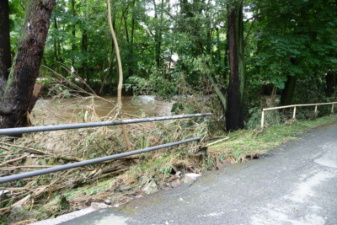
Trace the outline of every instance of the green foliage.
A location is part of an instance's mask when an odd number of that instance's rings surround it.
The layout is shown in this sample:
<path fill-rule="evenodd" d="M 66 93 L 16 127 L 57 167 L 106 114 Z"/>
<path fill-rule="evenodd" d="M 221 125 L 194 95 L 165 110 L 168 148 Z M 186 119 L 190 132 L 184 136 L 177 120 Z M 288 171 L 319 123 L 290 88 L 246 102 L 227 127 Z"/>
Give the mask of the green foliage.
<path fill-rule="evenodd" d="M 296 76 L 303 80 L 313 80 L 310 78 L 322 79 L 328 68 L 336 68 L 335 58 L 336 52 L 335 43 L 337 39 L 333 38 L 336 34 L 336 4 L 332 1 L 309 1 L 305 0 L 299 1 L 276 1 L 272 2 L 262 0 L 255 3 L 252 7 L 254 12 L 260 15 L 254 22 L 257 30 L 255 36 L 251 44 L 255 44 L 256 46 L 252 53 L 254 54 L 251 62 L 255 63 L 252 79 L 256 80 L 256 84 L 270 83 L 281 89 L 283 89 L 288 76 Z M 320 78 L 317 74 L 321 74 Z"/>
<path fill-rule="evenodd" d="M 198 0 L 182 1 L 117 0 L 112 2 L 112 19 L 116 32 L 120 48 L 124 73 L 125 89 L 136 94 L 154 94 L 166 97 L 182 94 L 191 94 L 195 91 L 208 96 L 215 92 L 208 87 L 211 74 L 221 93 L 226 93 L 229 77 L 229 65 L 227 31 L 227 9 L 234 1 L 202 1 Z M 296 1 L 288 0 L 269 1 L 265 0 L 244 1 L 245 67 L 245 86 L 244 101 L 247 125 L 252 128 L 258 114 L 254 110 L 261 107 L 260 96 L 264 85 L 273 85 L 280 90 L 284 89 L 289 76 L 297 77 L 294 102 L 328 101 L 326 91 L 329 81 L 326 80 L 327 71 L 337 71 L 337 46 L 336 31 L 337 25 L 336 4 L 334 0 L 300 0 Z M 68 1 L 57 1 L 50 24 L 50 29 L 45 50 L 43 63 L 58 73 L 72 80 L 75 73 L 99 94 L 115 94 L 118 79 L 115 53 L 108 27 L 105 1 L 85 0 L 70 0 Z M 11 41 L 12 51 L 16 50 L 25 10 L 25 2 L 18 0 L 10 0 Z M 65 93 L 59 86 L 48 85 L 53 93 L 69 96 L 73 93 Z M 43 72 L 44 82 L 52 84 L 51 80 L 54 76 Z M 336 77 L 331 86 L 332 93 L 336 91 Z M 174 61 L 172 56 L 179 56 Z M 217 114 L 222 114 L 223 107 Z"/>

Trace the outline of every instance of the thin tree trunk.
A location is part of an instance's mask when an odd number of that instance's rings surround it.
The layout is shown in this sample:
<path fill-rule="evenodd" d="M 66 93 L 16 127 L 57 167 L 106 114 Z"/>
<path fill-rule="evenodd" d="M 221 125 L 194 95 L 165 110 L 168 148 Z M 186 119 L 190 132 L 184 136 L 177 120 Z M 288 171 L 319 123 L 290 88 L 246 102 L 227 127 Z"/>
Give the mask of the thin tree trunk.
<path fill-rule="evenodd" d="M 130 37 L 130 41 L 129 45 L 130 49 L 130 63 L 128 71 L 128 77 L 129 77 L 133 76 L 134 72 L 135 65 L 134 54 L 134 41 L 135 23 L 135 12 L 132 12 L 131 32 Z M 133 9 L 134 9 L 136 2 L 136 0 L 133 0 Z"/>
<path fill-rule="evenodd" d="M 59 41 L 57 37 L 54 38 L 54 44 L 53 42 L 54 46 L 54 56 L 56 61 L 59 61 L 59 57 L 58 44 Z M 57 32 L 58 30 L 57 19 L 55 16 L 53 23 L 54 21 L 54 28 Z"/>
<path fill-rule="evenodd" d="M 210 73 L 207 73 L 207 75 L 216 93 L 219 98 L 224 110 L 223 112 L 227 112 L 226 111 L 227 102 L 225 94 L 222 92 L 214 78 Z"/>
<path fill-rule="evenodd" d="M 88 64 L 88 32 L 85 26 L 84 27 L 82 31 L 81 44 L 81 50 L 84 57 L 83 63 L 81 67 L 80 73 L 82 78 L 87 82 L 89 81 L 89 77 L 87 76 Z M 87 0 L 84 0 L 83 3 L 85 8 L 84 13 L 85 21 L 88 22 L 88 9 Z"/>
<path fill-rule="evenodd" d="M 120 115 L 121 118 L 122 108 L 122 94 L 123 76 L 123 72 L 122 65 L 119 48 L 116 35 L 112 24 L 111 15 L 111 11 L 110 0 L 107 0 L 108 12 L 108 19 L 109 25 L 113 40 L 117 58 L 118 65 L 119 79 L 117 91 L 117 104 L 118 112 Z M 122 125 L 123 133 L 124 137 L 128 150 L 132 150 L 132 145 L 129 139 L 127 134 L 127 130 L 125 125 Z"/>
<path fill-rule="evenodd" d="M 155 37 L 154 35 L 155 41 L 155 59 L 157 68 L 159 68 L 161 64 L 161 54 L 162 36 L 162 29 L 163 13 L 163 4 L 164 4 L 163 0 L 162 0 L 161 5 L 161 13 L 159 22 L 159 26 L 158 24 L 156 24 Z M 155 20 L 158 20 L 158 8 L 155 0 L 153 0 L 154 10 L 155 12 L 154 16 Z"/>
<path fill-rule="evenodd" d="M 76 37 L 76 23 L 74 23 L 72 27 L 72 32 L 73 40 L 71 40 L 72 44 L 71 47 L 72 45 L 72 51 L 75 52 L 76 50 L 76 41 L 75 43 Z M 76 0 L 71 0 L 71 8 L 72 16 L 74 17 L 76 16 L 75 1 Z M 75 61 L 73 56 L 71 60 L 72 61 L 72 65 L 74 68 Z"/>
<path fill-rule="evenodd" d="M 126 42 L 128 43 L 130 42 L 129 35 L 128 26 L 127 19 L 128 15 L 128 11 L 126 8 L 125 13 L 123 13 L 123 17 L 122 15 L 124 22 L 124 26 L 126 38 Z"/>
<path fill-rule="evenodd" d="M 39 73 L 39 69 L 43 55 L 44 48 L 48 32 L 50 19 L 55 0 L 31 0 L 29 3 L 21 38 L 18 46 L 18 50 L 14 59 L 12 67 L 6 84 L 0 84 L 1 95 L 0 100 L 0 127 L 2 128 L 27 126 L 28 122 L 29 111 L 33 108 L 36 100 L 33 96 L 34 85 Z"/>
<path fill-rule="evenodd" d="M 89 79 L 88 75 L 87 77 L 88 63 L 88 58 L 87 60 L 88 52 L 88 33 L 86 29 L 84 27 L 84 30 L 82 32 L 81 49 L 82 53 L 84 56 L 84 60 L 81 68 L 81 72 L 82 78 L 86 80 L 87 83 Z"/>
<path fill-rule="evenodd" d="M 243 98 L 244 82 L 243 45 L 243 3 L 242 1 L 236 2 L 228 6 L 228 34 L 229 48 L 230 70 L 230 74 L 229 85 L 227 91 L 227 99 L 226 120 L 226 124 L 227 130 L 236 130 L 244 128 L 243 115 Z"/>

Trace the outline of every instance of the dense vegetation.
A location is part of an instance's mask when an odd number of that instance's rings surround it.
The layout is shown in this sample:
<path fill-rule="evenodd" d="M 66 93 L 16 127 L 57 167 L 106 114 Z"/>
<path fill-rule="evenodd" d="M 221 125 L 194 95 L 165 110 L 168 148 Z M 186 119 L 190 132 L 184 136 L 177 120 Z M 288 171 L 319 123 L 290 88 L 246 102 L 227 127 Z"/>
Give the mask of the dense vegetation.
<path fill-rule="evenodd" d="M 235 122 L 226 128 L 233 129 L 243 128 L 244 119 L 248 120 L 253 109 L 261 106 L 261 95 L 281 96 L 279 102 L 283 105 L 299 102 L 305 103 L 329 100 L 335 96 L 337 65 L 337 2 L 333 0 L 279 0 L 273 1 L 257 0 L 117 0 L 112 2 L 112 21 L 119 42 L 124 73 L 124 90 L 135 93 L 153 93 L 157 95 L 170 96 L 182 94 L 181 90 L 197 91 L 205 95 L 216 93 L 221 101 L 223 111 L 226 111 L 226 120 Z M 106 1 L 84 0 L 56 1 L 51 21 L 42 64 L 41 75 L 48 84 L 56 72 L 69 79 L 74 79 L 75 75 L 85 80 L 88 85 L 100 95 L 115 94 L 118 81 L 118 72 L 116 55 L 107 20 Z M 17 43 L 27 7 L 25 1 L 9 0 L 11 48 L 12 53 L 16 52 L 18 47 Z"/>

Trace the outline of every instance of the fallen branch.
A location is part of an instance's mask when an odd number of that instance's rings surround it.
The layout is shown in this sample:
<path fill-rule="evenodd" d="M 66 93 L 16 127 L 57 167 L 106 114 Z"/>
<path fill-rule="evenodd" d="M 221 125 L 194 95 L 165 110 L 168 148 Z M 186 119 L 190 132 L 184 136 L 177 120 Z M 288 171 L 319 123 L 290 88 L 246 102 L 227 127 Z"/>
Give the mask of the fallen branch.
<path fill-rule="evenodd" d="M 83 160 L 82 159 L 71 156 L 59 155 L 55 155 L 48 153 L 42 151 L 37 149 L 24 147 L 24 146 L 15 145 L 2 142 L 0 144 L 4 144 L 9 146 L 23 149 L 26 153 L 27 152 L 31 154 L 44 155 L 53 157 L 64 160 L 69 161 L 75 161 L 79 162 Z M 3 165 L 1 164 L 0 164 L 1 167 Z"/>
<path fill-rule="evenodd" d="M 31 199 L 31 195 L 28 195 L 26 196 L 12 205 L 13 206 L 19 206 L 26 205 Z"/>
<path fill-rule="evenodd" d="M 7 145 L 7 146 L 19 148 L 33 151 L 40 152 L 42 151 L 36 149 L 30 148 L 29 148 L 22 146 L 11 144 L 4 142 L 0 142 L 0 144 Z M 37 154 L 39 153 L 31 152 L 29 153 Z"/>
<path fill-rule="evenodd" d="M 8 160 L 0 164 L 0 167 L 13 162 L 18 161 L 27 157 L 29 154 L 26 154 L 22 156 L 14 159 Z"/>
<path fill-rule="evenodd" d="M 4 215 L 10 212 L 11 211 L 11 207 L 7 207 L 3 208 L 0 208 L 0 216 L 3 215 Z"/>
<path fill-rule="evenodd" d="M 68 161 L 75 161 L 79 162 L 83 161 L 82 159 L 75 157 L 71 156 L 59 155 L 51 155 L 59 159 L 65 160 Z"/>
<path fill-rule="evenodd" d="M 221 139 L 217 141 L 210 143 L 206 145 L 207 147 L 212 145 L 220 143 L 229 139 L 229 137 L 228 137 Z"/>
<path fill-rule="evenodd" d="M 126 167 L 115 171 L 103 174 L 102 174 L 97 178 L 100 179 L 105 178 L 111 176 L 113 176 L 120 173 L 127 171 L 129 168 L 130 167 Z"/>
<path fill-rule="evenodd" d="M 28 165 L 26 166 L 21 166 L 5 167 L 0 167 L 0 171 L 9 171 L 17 169 L 26 168 L 50 168 L 56 166 L 56 165 L 51 166 L 53 165 Z"/>
<path fill-rule="evenodd" d="M 11 149 L 3 146 L 0 146 L 0 149 L 2 149 L 6 151 L 11 151 Z"/>
<path fill-rule="evenodd" d="M 15 223 L 11 223 L 11 225 L 24 225 L 32 223 L 37 221 L 37 219 L 28 219 L 30 220 L 26 220 Z"/>

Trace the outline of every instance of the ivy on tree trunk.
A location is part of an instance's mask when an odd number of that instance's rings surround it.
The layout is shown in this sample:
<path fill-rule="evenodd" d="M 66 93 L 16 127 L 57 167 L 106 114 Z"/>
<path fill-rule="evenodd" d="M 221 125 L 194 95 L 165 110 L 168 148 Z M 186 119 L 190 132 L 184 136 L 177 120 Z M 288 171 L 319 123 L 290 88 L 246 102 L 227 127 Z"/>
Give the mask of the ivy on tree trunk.
<path fill-rule="evenodd" d="M 0 128 L 19 127 L 26 126 L 29 122 L 28 117 L 30 112 L 34 106 L 37 99 L 33 95 L 35 83 L 39 73 L 39 69 L 43 55 L 44 49 L 49 27 L 49 23 L 55 0 L 30 0 L 28 2 L 25 21 L 22 31 L 21 39 L 18 44 L 18 49 L 13 62 L 8 79 L 0 84 Z M 0 32 L 4 32 L 2 29 Z"/>

